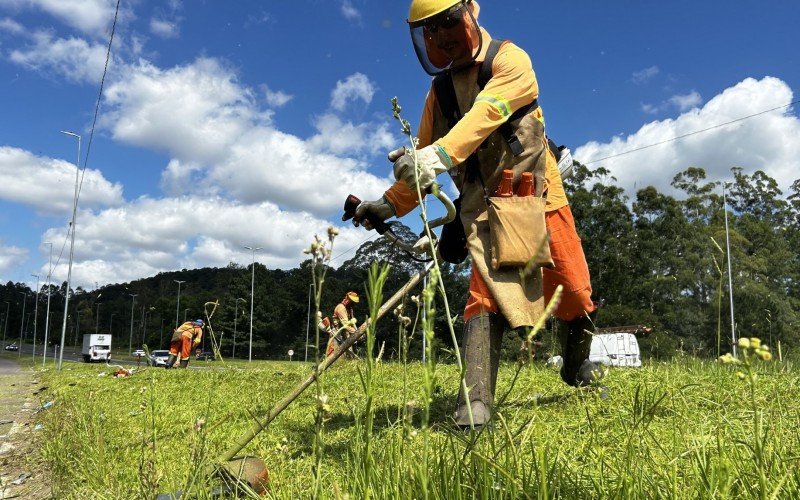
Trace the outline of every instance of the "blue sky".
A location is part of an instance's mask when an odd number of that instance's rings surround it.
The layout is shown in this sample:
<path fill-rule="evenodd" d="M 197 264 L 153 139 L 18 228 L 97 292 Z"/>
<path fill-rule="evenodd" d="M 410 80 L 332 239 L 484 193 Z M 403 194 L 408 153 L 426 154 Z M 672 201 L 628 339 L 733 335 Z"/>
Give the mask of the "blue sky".
<path fill-rule="evenodd" d="M 390 97 L 398 96 L 406 118 L 416 124 L 429 81 L 415 57 L 406 28 L 407 2 L 360 0 L 234 1 L 122 1 L 103 99 L 79 202 L 73 283 L 87 288 L 154 275 L 161 271 L 249 262 L 252 256 L 242 245 L 263 246 L 255 258 L 272 268 L 291 268 L 305 258 L 301 251 L 331 224 L 340 228 L 333 265 L 340 265 L 371 234 L 341 223 L 338 216 L 347 193 L 376 198 L 391 182 L 386 152 L 405 142 L 391 116 Z M 766 170 L 785 190 L 800 174 L 800 125 L 794 108 L 786 108 L 676 142 L 597 163 L 591 161 L 792 102 L 800 85 L 798 1 L 548 2 L 484 0 L 479 21 L 494 37 L 510 39 L 530 53 L 539 82 L 549 136 L 571 147 L 578 161 L 607 167 L 629 193 L 648 184 L 667 191 L 673 175 L 690 166 L 704 166 L 712 180 L 727 178 L 731 167 Z M 58 132 L 65 129 L 82 135 L 85 156 L 116 0 L 0 0 L 0 280 L 32 282 L 31 274 L 47 275 L 51 242 L 55 262 L 65 242 L 75 178 L 76 141 Z M 53 275 L 56 282 L 66 279 L 67 245 Z"/>

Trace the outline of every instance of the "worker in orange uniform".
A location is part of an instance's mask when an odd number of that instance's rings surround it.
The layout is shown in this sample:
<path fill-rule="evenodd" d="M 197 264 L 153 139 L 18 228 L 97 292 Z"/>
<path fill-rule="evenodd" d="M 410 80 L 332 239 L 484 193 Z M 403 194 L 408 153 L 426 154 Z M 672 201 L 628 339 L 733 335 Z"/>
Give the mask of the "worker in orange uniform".
<path fill-rule="evenodd" d="M 466 365 L 465 378 L 469 399 L 461 389 L 454 418 L 459 426 L 481 426 L 491 419 L 501 340 L 506 325 L 514 329 L 533 326 L 560 283 L 564 291 L 554 315 L 567 323 L 567 333 L 562 339 L 562 379 L 571 386 L 585 386 L 602 377 L 602 371 L 588 359 L 596 305 L 592 302 L 589 271 L 563 187 L 554 153 L 547 145 L 543 111 L 538 104 L 539 88 L 529 55 L 513 43 L 492 40 L 488 32 L 478 25 L 479 6 L 475 0 L 412 0 L 408 20 L 415 51 L 424 70 L 434 78 L 424 105 L 415 153 L 418 172 L 411 152 L 400 148 L 388 154 L 397 180 L 379 200 L 361 202 L 353 220 L 371 230 L 372 224 L 364 218 L 368 215 L 382 220 L 407 214 L 419 203 L 416 183 L 423 193 L 440 173 L 448 172 L 460 193 L 460 219 L 466 234 L 466 247 L 472 259 L 469 295 L 464 314 L 465 328 L 462 349 Z M 534 195 L 543 198 L 539 215 L 546 225 L 553 265 L 522 280 L 518 268 L 493 268 L 490 252 L 491 242 L 487 218 L 487 198 L 495 194 L 505 169 L 512 170 L 515 191 L 524 172 L 533 173 Z"/>
<path fill-rule="evenodd" d="M 201 319 L 191 321 L 187 321 L 174 330 L 170 345 L 169 356 L 166 364 L 166 368 L 172 368 L 178 360 L 181 368 L 187 368 L 192 348 L 198 346 L 202 340 L 204 321 Z"/>
<path fill-rule="evenodd" d="M 333 314 L 332 329 L 330 330 L 332 334 L 329 340 L 326 352 L 326 356 L 330 356 L 338 346 L 342 344 L 349 336 L 354 334 L 358 331 L 355 325 L 353 310 L 354 304 L 359 303 L 359 296 L 357 292 L 349 291 L 335 308 Z M 351 347 L 346 354 L 347 357 L 354 358 L 355 354 Z"/>

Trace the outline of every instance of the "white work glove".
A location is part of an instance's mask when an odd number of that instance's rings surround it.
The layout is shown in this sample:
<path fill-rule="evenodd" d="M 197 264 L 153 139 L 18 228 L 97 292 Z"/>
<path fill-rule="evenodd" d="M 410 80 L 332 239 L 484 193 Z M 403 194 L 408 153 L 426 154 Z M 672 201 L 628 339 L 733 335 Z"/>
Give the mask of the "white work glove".
<path fill-rule="evenodd" d="M 363 201 L 357 206 L 353 220 L 353 224 L 358 227 L 359 223 L 356 219 L 360 220 L 361 225 L 368 230 L 374 229 L 371 223 L 364 217 L 368 212 L 374 215 L 381 220 L 385 220 L 396 215 L 394 207 L 388 201 L 384 196 L 379 199 L 374 201 Z"/>
<path fill-rule="evenodd" d="M 448 170 L 453 167 L 450 158 L 441 146 L 433 144 L 416 151 L 418 174 L 415 176 L 414 157 L 404 148 L 400 148 L 389 153 L 388 157 L 394 164 L 394 175 L 397 180 L 403 180 L 413 191 L 417 182 L 417 175 L 421 190 L 427 189 L 434 182 L 436 175 Z"/>

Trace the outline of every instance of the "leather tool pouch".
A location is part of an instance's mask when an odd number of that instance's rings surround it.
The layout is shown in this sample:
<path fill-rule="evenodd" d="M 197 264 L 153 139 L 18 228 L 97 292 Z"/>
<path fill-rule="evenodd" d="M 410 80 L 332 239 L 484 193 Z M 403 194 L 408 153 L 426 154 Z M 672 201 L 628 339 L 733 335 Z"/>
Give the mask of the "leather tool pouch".
<path fill-rule="evenodd" d="M 514 197 L 489 197 L 488 215 L 491 240 L 491 263 L 494 270 L 507 267 L 521 267 L 533 260 L 536 265 L 552 268 L 554 264 L 551 257 L 545 218 L 545 198 L 534 196 Z"/>

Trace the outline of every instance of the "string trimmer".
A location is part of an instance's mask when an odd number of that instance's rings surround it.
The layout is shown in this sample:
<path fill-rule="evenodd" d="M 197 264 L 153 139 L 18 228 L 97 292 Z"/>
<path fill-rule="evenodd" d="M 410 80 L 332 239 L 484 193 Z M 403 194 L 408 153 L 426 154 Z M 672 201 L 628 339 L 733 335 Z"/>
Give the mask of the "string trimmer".
<path fill-rule="evenodd" d="M 427 262 L 423 268 L 415 274 L 381 306 L 375 318 L 369 318 L 330 355 L 315 368 L 312 373 L 272 407 L 264 417 L 257 418 L 249 430 L 244 434 L 229 448 L 218 457 L 209 472 L 218 474 L 226 481 L 258 494 L 266 492 L 268 477 L 268 471 L 263 461 L 257 457 L 237 455 L 281 413 L 293 402 L 326 370 L 354 345 L 363 338 L 370 323 L 376 321 L 397 305 L 428 273 L 433 266 L 433 262 Z M 417 254 L 434 252 L 436 248 L 424 236 L 414 243 L 407 242 L 393 233 L 386 223 L 367 214 L 371 224 L 378 232 L 402 249 Z M 431 229 L 446 224 L 456 217 L 456 209 L 452 202 L 442 190 L 433 188 L 433 194 L 445 206 L 446 214 L 428 224 Z M 343 221 L 353 218 L 360 200 L 353 195 L 349 195 L 345 203 Z M 181 496 L 179 494 L 158 496 L 166 499 Z"/>

